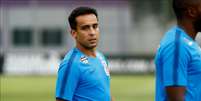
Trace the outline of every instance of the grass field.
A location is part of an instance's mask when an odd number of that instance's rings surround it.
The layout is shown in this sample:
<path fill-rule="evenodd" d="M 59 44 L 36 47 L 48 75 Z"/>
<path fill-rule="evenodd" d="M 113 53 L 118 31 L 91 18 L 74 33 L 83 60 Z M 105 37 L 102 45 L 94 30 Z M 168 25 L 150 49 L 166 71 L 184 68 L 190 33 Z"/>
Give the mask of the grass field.
<path fill-rule="evenodd" d="M 56 77 L 54 76 L 1 76 L 0 83 L 0 101 L 55 101 L 54 94 Z M 116 101 L 154 101 L 154 76 L 148 75 L 137 75 L 127 76 L 117 75 L 113 76 L 112 74 L 111 79 L 111 85 L 112 95 L 114 96 L 115 100 Z"/>

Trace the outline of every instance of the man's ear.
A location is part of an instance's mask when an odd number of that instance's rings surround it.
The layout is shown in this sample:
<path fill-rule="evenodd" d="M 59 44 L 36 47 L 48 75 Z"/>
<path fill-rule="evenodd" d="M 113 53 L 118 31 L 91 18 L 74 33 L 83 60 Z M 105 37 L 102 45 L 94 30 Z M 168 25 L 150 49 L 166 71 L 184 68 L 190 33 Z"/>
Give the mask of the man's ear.
<path fill-rule="evenodd" d="M 77 32 L 76 31 L 72 29 L 70 32 L 71 32 L 72 37 L 76 39 L 77 37 Z"/>
<path fill-rule="evenodd" d="M 193 7 L 189 7 L 188 9 L 187 7 L 187 12 L 189 16 L 189 17 L 194 18 L 197 16 L 197 10 Z"/>

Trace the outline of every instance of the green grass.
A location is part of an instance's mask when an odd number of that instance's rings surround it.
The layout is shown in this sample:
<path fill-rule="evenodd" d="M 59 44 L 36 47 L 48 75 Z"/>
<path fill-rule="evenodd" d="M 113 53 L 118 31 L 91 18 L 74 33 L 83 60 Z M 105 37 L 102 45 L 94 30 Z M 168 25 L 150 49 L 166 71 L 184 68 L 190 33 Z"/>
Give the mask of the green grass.
<path fill-rule="evenodd" d="M 54 94 L 56 77 L 54 76 L 1 76 L 0 79 L 0 101 L 55 101 Z M 115 101 L 154 101 L 154 77 L 149 75 L 145 75 L 125 76 L 116 76 L 116 75 L 111 77 L 111 87 L 112 95 L 115 99 Z"/>
<path fill-rule="evenodd" d="M 154 76 L 146 75 L 136 75 L 134 76 L 116 76 L 112 77 L 111 82 L 111 90 L 113 97 L 114 95 L 115 101 L 154 101 L 154 92 L 155 88 L 154 83 Z"/>

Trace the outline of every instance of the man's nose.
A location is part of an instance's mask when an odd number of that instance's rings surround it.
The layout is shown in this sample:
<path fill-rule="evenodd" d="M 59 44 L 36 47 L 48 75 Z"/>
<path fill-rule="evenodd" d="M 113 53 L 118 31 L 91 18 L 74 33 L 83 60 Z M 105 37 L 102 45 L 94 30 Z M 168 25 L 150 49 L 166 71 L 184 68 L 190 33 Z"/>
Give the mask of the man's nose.
<path fill-rule="evenodd" d="M 96 31 L 97 30 L 92 27 L 90 27 L 90 31 L 89 34 L 91 35 L 95 35 Z"/>

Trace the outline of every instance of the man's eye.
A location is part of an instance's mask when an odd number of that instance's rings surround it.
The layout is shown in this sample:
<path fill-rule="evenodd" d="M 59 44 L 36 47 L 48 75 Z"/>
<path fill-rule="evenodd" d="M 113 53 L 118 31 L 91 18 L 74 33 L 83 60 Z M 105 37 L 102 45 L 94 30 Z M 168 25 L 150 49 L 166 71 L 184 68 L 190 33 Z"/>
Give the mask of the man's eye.
<path fill-rule="evenodd" d="M 94 24 L 93 27 L 95 30 L 98 26 L 98 24 Z"/>
<path fill-rule="evenodd" d="M 90 27 L 88 26 L 84 26 L 80 29 L 85 30 L 86 30 Z"/>

